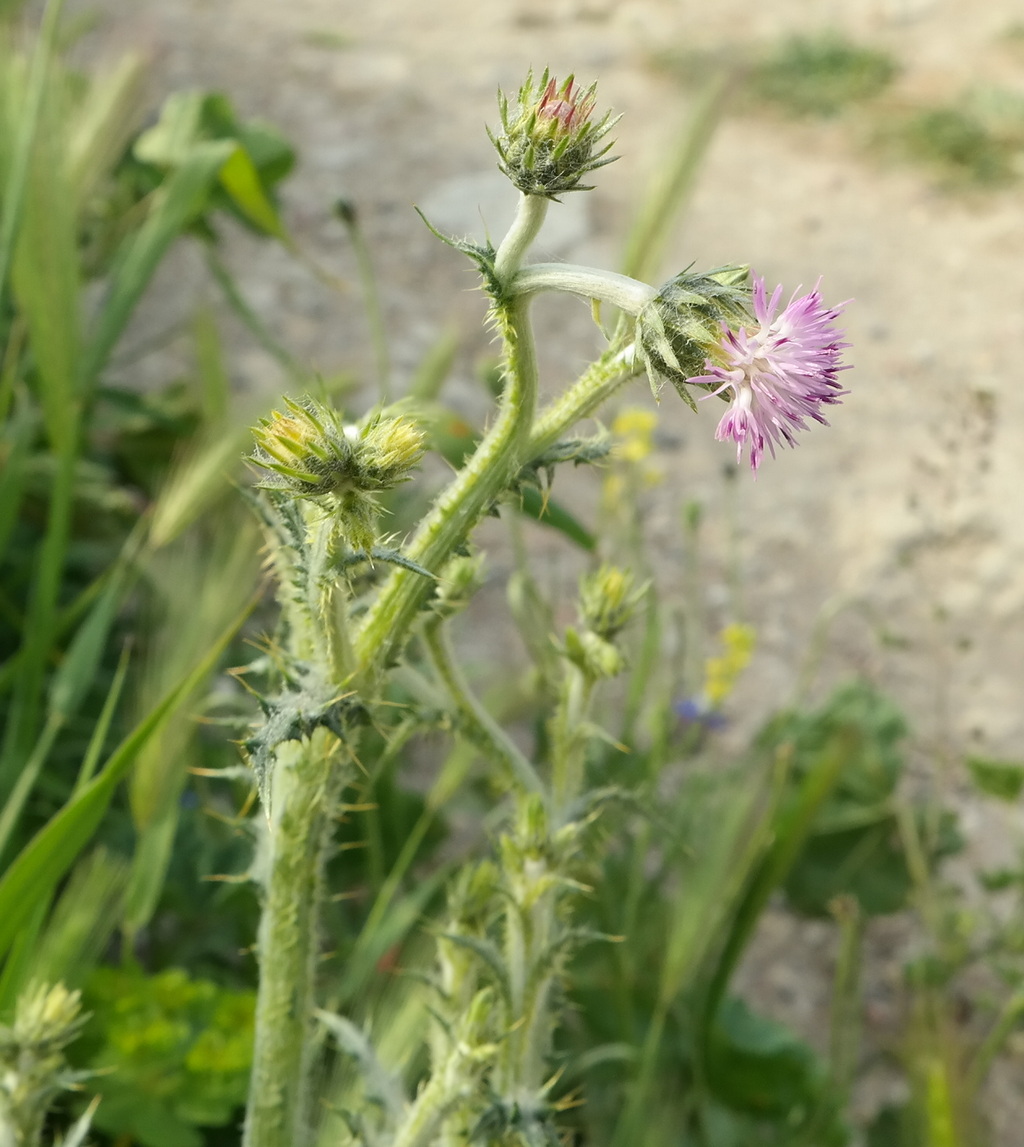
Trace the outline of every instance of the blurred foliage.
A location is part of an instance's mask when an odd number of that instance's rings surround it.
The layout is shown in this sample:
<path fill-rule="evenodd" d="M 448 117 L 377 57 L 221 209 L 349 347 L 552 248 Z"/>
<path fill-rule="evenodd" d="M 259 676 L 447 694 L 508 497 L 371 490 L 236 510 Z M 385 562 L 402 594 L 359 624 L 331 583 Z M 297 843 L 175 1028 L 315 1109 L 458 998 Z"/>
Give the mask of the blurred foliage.
<path fill-rule="evenodd" d="M 966 763 L 971 776 L 975 784 L 981 792 L 1007 802 L 1015 802 L 1024 790 L 1024 766 L 1016 762 L 994 760 L 976 757 L 969 757 Z"/>
<path fill-rule="evenodd" d="M 768 749 L 784 744 L 791 746 L 793 775 L 799 778 L 830 739 L 845 730 L 855 738 L 838 783 L 823 806 L 803 850 L 784 882 L 787 898 L 796 910 L 809 915 L 827 916 L 834 898 L 844 894 L 854 897 L 866 916 L 893 913 L 906 906 L 913 883 L 900 834 L 899 813 L 905 803 L 897 801 L 896 790 L 905 766 L 899 748 L 908 731 L 902 717 L 890 701 L 861 682 L 837 692 L 819 712 L 807 715 L 783 714 L 773 720 L 760 736 L 759 743 Z M 930 866 L 961 847 L 952 814 L 944 811 L 928 859 Z"/>
<path fill-rule="evenodd" d="M 833 30 L 814 36 L 795 36 L 764 46 L 745 57 L 733 47 L 722 51 L 662 50 L 655 58 L 657 64 L 688 84 L 701 83 L 717 72 L 730 73 L 737 106 L 745 110 L 771 108 L 795 117 L 834 117 L 851 105 L 874 99 L 887 89 L 899 73 L 899 65 L 889 54 L 879 49 L 856 44 Z"/>
<path fill-rule="evenodd" d="M 876 156 L 921 167 L 934 180 L 950 188 L 998 188 L 1017 180 L 1024 168 L 1024 98 L 1015 88 L 981 83 L 939 103 L 910 102 L 888 92 L 901 71 L 898 61 L 881 49 L 859 44 L 834 31 L 816 35 L 795 36 L 762 47 L 743 59 L 731 47 L 728 51 L 662 50 L 655 57 L 656 64 L 690 86 L 716 75 L 728 77 L 733 111 L 756 115 L 773 110 L 798 118 L 838 118 L 845 110 L 860 107 L 860 115 L 851 125 L 859 139 L 868 141 Z M 1011 27 L 1002 40 L 1013 46 L 1020 40 Z"/>
<path fill-rule="evenodd" d="M 999 136 L 969 107 L 963 104 L 922 108 L 896 120 L 878 135 L 882 144 L 894 153 L 929 166 L 940 176 L 952 181 L 981 185 L 996 185 L 1008 183 L 1016 173 L 1014 161 L 1017 150 L 1010 141 Z"/>
<path fill-rule="evenodd" d="M 789 115 L 833 117 L 850 104 L 868 100 L 882 93 L 898 74 L 899 68 L 894 59 L 883 51 L 854 44 L 834 32 L 816 38 L 796 37 L 785 41 L 753 64 L 747 78 L 751 98 L 779 107 Z"/>
<path fill-rule="evenodd" d="M 96 1073 L 89 1088 L 103 1097 L 93 1121 L 97 1128 L 122 1137 L 129 1135 L 143 1147 L 199 1147 L 204 1141 L 197 1128 L 224 1125 L 244 1106 L 252 1055 L 254 992 L 225 989 L 209 981 L 191 978 L 185 970 L 173 968 L 151 976 L 127 967 L 97 969 L 88 980 L 82 997 L 93 1018 L 82 1038 L 74 1045 L 72 1056 L 75 1065 Z"/>

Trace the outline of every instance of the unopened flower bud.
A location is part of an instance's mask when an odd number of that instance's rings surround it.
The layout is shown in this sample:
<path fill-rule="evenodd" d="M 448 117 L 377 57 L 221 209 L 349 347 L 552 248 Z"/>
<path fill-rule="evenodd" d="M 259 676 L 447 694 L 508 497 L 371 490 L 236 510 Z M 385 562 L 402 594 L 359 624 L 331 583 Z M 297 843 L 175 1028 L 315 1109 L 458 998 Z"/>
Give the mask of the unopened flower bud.
<path fill-rule="evenodd" d="M 751 320 L 748 309 L 749 291 L 745 284 L 748 272 L 747 267 L 727 267 L 702 274 L 680 274 L 665 284 L 637 318 L 637 352 L 646 369 L 655 396 L 665 381 L 671 382 L 684 400 L 696 411 L 696 405 L 686 386 L 687 380 L 703 373 L 707 359 L 718 353 L 722 335 L 722 324 L 740 325 Z"/>
<path fill-rule="evenodd" d="M 444 617 L 449 617 L 462 610 L 483 583 L 483 554 L 469 556 L 456 556 L 444 568 L 439 579 L 436 594 L 431 604 L 434 611 Z"/>
<path fill-rule="evenodd" d="M 636 588 L 632 573 L 612 566 L 603 566 L 596 571 L 584 577 L 581 583 L 579 604 L 581 619 L 586 628 L 605 641 L 612 640 L 631 619 L 639 602 L 646 591 L 646 585 Z"/>
<path fill-rule="evenodd" d="M 18 996 L 12 1025 L 0 1024 L 0 1142 L 23 1144 L 41 1142 L 42 1130 L 48 1108 L 59 1092 L 79 1085 L 86 1073 L 69 1070 L 63 1050 L 79 1033 L 84 1022 L 81 1012 L 79 992 L 67 990 L 62 984 L 29 986 Z"/>
<path fill-rule="evenodd" d="M 626 663 L 624 656 L 612 643 L 590 630 L 578 631 L 570 627 L 565 632 L 565 655 L 586 677 L 594 681 L 615 677 L 625 669 Z"/>
<path fill-rule="evenodd" d="M 363 426 L 344 424 L 338 412 L 310 398 L 298 402 L 285 398 L 286 414 L 275 411 L 254 430 L 256 448 L 249 459 L 272 474 L 260 484 L 265 488 L 283 489 L 298 497 L 316 497 L 353 491 L 369 493 L 391 488 L 406 480 L 423 453 L 423 437 L 417 426 L 406 418 L 386 418 L 379 415 Z"/>
<path fill-rule="evenodd" d="M 275 411 L 254 430 L 256 447 L 249 460 L 270 473 L 258 484 L 261 488 L 277 490 L 298 498 L 323 498 L 336 513 L 341 530 L 356 550 L 370 551 L 376 540 L 374 525 L 379 511 L 374 495 L 406 481 L 424 451 L 423 435 L 414 422 L 404 417 L 388 417 L 378 414 L 363 425 L 344 424 L 339 413 L 308 397 L 300 402 L 285 399 L 287 414 Z"/>
<path fill-rule="evenodd" d="M 408 480 L 411 471 L 421 460 L 424 450 L 424 436 L 417 424 L 405 417 L 378 417 L 362 428 L 358 448 L 361 488 L 368 491 L 389 489 Z"/>
<path fill-rule="evenodd" d="M 489 134 L 500 156 L 499 167 L 523 194 L 553 198 L 567 191 L 591 189 L 581 183 L 583 175 L 614 160 L 606 155 L 613 143 L 597 146 L 618 120 L 607 113 L 595 123 L 591 119 L 595 104 L 595 85 L 581 91 L 571 75 L 560 85 L 546 70 L 536 84 L 531 71 L 519 91 L 514 110 L 505 95 L 499 92 L 499 108 L 502 130 L 500 135 Z"/>

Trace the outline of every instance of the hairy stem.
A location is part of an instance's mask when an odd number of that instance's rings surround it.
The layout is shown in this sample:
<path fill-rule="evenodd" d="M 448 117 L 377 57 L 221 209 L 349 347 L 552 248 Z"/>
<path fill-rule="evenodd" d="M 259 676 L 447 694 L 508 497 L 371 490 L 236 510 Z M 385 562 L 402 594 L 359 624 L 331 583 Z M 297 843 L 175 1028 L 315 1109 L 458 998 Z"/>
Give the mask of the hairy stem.
<path fill-rule="evenodd" d="M 636 374 L 632 344 L 624 348 L 613 346 L 584 372 L 572 386 L 542 411 L 533 427 L 526 452 L 527 460 L 535 458 L 553 445 L 577 422 L 593 413 L 618 390 L 620 386 Z"/>
<path fill-rule="evenodd" d="M 260 977 L 256 1011 L 256 1035 L 253 1066 L 243 1141 L 244 1147 L 304 1147 L 311 1142 L 312 1109 L 309 1078 L 316 1045 L 314 1025 L 316 967 L 319 954 L 319 914 L 324 895 L 324 867 L 329 854 L 336 806 L 352 760 L 333 735 L 321 730 L 305 741 L 285 743 L 280 749 L 272 783 L 272 819 L 265 836 L 263 854 L 256 857 L 257 876 L 263 880 L 265 897 L 258 938 Z"/>
<path fill-rule="evenodd" d="M 528 266 L 521 270 L 512 283 L 513 294 L 531 295 L 546 291 L 558 291 L 607 303 L 635 316 L 657 296 L 657 289 L 643 282 L 615 272 L 570 264 L 541 263 Z"/>
<path fill-rule="evenodd" d="M 497 250 L 494 267 L 495 278 L 506 288 L 510 288 L 519 271 L 526 253 L 539 233 L 545 219 L 549 201 L 542 197 L 521 194 L 516 214 L 508 232 Z"/>
<path fill-rule="evenodd" d="M 580 795 L 583 785 L 588 734 L 586 728 L 593 691 L 593 682 L 574 666 L 568 666 L 561 700 L 552 723 L 552 793 L 557 827 L 571 819 L 571 808 Z"/>

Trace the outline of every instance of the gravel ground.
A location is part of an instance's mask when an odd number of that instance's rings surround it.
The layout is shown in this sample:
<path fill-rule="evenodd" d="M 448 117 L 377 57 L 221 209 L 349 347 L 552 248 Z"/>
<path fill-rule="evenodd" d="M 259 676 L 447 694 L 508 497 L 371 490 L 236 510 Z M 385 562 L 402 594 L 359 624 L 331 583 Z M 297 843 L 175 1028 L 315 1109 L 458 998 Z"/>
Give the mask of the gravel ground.
<path fill-rule="evenodd" d="M 1024 520 L 1021 367 L 1010 352 L 1024 343 L 1024 230 L 1019 189 L 954 195 L 938 190 L 919 169 L 881 164 L 863 153 L 854 128 L 748 114 L 729 115 L 718 132 L 663 270 L 748 261 L 772 282 L 811 285 L 822 274 L 828 299 L 849 299 L 850 394 L 826 429 L 802 437 L 799 449 L 733 481 L 730 450 L 713 441 L 714 411 L 695 417 L 668 394 L 661 409 L 663 485 L 651 495 L 650 522 L 667 584 L 680 566 L 679 502 L 698 498 L 707 510 L 710 602 L 725 607 L 728 553 L 738 556 L 745 610 L 758 629 L 758 655 L 736 698 L 742 731 L 794 694 L 815 626 L 829 625 L 830 642 L 807 676 L 812 697 L 854 672 L 866 673 L 892 694 L 914 724 L 921 766 L 938 765 L 942 784 L 961 802 L 974 853 L 988 862 L 1014 855 L 1024 824 L 1016 813 L 998 818 L 966 799 L 955 763 L 966 751 L 1013 758 L 1024 739 Z M 360 5 L 329 0 L 88 0 L 103 18 L 83 47 L 97 55 L 139 46 L 153 54 L 153 101 L 174 88 L 204 86 L 227 91 L 242 115 L 266 117 L 298 144 L 302 164 L 286 191 L 286 215 L 300 242 L 340 276 L 355 281 L 355 261 L 329 205 L 342 194 L 359 207 L 377 266 L 399 379 L 450 323 L 466 333 L 454 394 L 472 405 L 471 364 L 488 346 L 478 327 L 483 305 L 460 258 L 430 237 L 411 208 L 415 202 L 451 230 L 498 234 L 514 198 L 500 181 L 481 125 L 494 121 L 494 89 L 514 89 L 530 64 L 599 81 L 602 101 L 622 112 L 617 163 L 597 175 L 598 189 L 559 208 L 545 244 L 554 257 L 614 266 L 626 225 L 687 109 L 688 92 L 650 62 L 665 47 L 721 49 L 831 25 L 890 50 L 903 65 L 896 99 L 937 101 L 979 82 L 998 82 L 1024 92 L 1024 55 L 999 38 L 1021 15 L 1019 0 L 991 0 L 970 8 L 953 0 L 780 0 L 756 6 L 742 0 L 504 0 L 381 0 Z M 295 352 L 327 373 L 373 369 L 356 294 L 339 300 L 289 257 L 233 234 L 228 253 L 253 304 Z M 811 1031 L 822 1013 L 802 961 L 760 961 L 747 974 L 779 1012 Z M 594 345 L 585 308 L 559 305 L 540 317 L 541 336 L 555 336 L 544 362 L 554 380 L 570 378 Z M 201 270 L 186 252 L 166 270 L 132 336 L 142 340 L 189 313 Z M 272 394 L 284 385 L 272 360 L 250 350 L 235 361 L 239 385 Z M 781 919 L 767 921 L 765 951 L 804 945 L 828 963 L 827 943 Z M 157 380 L 188 362 L 187 344 L 172 341 L 144 367 Z M 1015 1087 L 996 1081 L 1008 1113 Z"/>

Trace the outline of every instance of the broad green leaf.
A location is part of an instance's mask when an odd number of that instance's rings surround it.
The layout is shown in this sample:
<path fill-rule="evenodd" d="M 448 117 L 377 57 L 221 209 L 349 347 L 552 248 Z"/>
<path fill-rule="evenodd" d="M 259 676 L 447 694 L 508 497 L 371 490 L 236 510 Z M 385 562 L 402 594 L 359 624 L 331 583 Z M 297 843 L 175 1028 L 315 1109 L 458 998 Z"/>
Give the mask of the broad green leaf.
<path fill-rule="evenodd" d="M 157 124 L 140 134 L 133 147 L 133 153 L 138 160 L 162 168 L 178 167 L 187 162 L 193 149 L 203 140 L 203 108 L 205 97 L 202 92 L 174 92 L 163 102 Z"/>
<path fill-rule="evenodd" d="M 807 1114 L 815 1106 L 825 1078 L 824 1065 L 819 1063 L 811 1048 L 781 1024 L 752 1012 L 740 998 L 728 997 L 723 1002 L 716 1019 L 705 1069 L 713 1093 L 731 1108 L 764 1116 L 785 1117 L 798 1113 Z"/>
<path fill-rule="evenodd" d="M 532 487 L 526 487 L 522 490 L 519 506 L 523 514 L 532 518 L 541 524 L 560 532 L 584 550 L 592 552 L 596 549 L 597 539 L 581 522 L 558 502 Z"/>
<path fill-rule="evenodd" d="M 265 125 L 241 123 L 225 97 L 217 93 L 174 93 L 164 104 L 158 123 L 141 135 L 134 148 L 135 158 L 166 171 L 172 171 L 187 163 L 194 149 L 211 142 L 235 144 L 219 175 L 219 184 L 227 200 L 246 222 L 266 234 L 285 240 L 286 233 L 278 212 L 270 197 L 271 187 L 291 169 L 295 153 L 281 136 Z"/>

